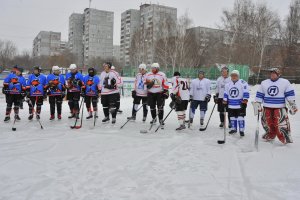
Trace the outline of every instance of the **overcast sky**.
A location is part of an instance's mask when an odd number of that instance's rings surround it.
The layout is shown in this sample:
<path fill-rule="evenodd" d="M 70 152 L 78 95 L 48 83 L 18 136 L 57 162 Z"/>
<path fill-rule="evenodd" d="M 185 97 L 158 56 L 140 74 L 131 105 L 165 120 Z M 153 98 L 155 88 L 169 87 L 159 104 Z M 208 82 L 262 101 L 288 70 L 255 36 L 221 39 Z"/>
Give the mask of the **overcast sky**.
<path fill-rule="evenodd" d="M 62 32 L 62 40 L 68 40 L 68 17 L 74 12 L 79 13 L 83 13 L 84 9 L 89 6 L 89 0 L 0 0 L 0 39 L 12 40 L 17 46 L 20 52 L 23 50 L 32 50 L 32 42 L 34 38 L 41 30 Z M 187 10 L 193 21 L 193 26 L 199 26 L 216 27 L 217 24 L 220 24 L 220 17 L 224 8 L 232 8 L 234 0 L 159 0 L 151 1 L 129 0 L 92 0 L 92 8 L 96 8 L 102 10 L 114 11 L 114 44 L 119 44 L 120 40 L 120 27 L 121 13 L 128 9 L 138 9 L 141 3 L 158 3 L 164 5 L 175 7 L 178 9 L 178 16 L 181 16 Z M 279 14 L 283 20 L 288 13 L 288 8 L 291 0 L 265 0 L 270 7 Z M 256 1 L 263 2 L 264 0 L 258 0 Z"/>

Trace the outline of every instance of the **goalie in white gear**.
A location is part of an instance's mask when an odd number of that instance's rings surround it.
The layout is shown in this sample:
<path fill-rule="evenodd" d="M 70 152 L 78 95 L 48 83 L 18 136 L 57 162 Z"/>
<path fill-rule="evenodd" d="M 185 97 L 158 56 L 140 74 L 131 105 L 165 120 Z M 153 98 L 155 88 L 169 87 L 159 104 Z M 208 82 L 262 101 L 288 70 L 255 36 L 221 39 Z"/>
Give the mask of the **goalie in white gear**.
<path fill-rule="evenodd" d="M 175 110 L 177 114 L 179 124 L 180 126 L 175 130 L 182 130 L 186 128 L 185 125 L 185 121 L 186 111 L 187 109 L 190 96 L 189 89 L 189 85 L 186 79 L 179 77 L 181 76 L 179 72 L 175 72 L 174 75 L 174 77 L 172 79 L 172 87 L 170 96 L 172 100 L 170 107 L 173 108 L 175 107 Z"/>
<path fill-rule="evenodd" d="M 147 71 L 147 66 L 144 64 L 140 64 L 139 67 L 139 72 L 136 76 L 134 84 L 134 89 L 132 92 L 132 98 L 134 99 L 133 103 L 132 116 L 127 118 L 128 119 L 132 120 L 136 120 L 136 113 L 140 104 L 141 100 L 142 101 L 143 111 L 143 122 L 145 122 L 147 117 L 148 112 L 147 97 L 147 88 L 145 84 L 146 79 L 145 79 Z"/>
<path fill-rule="evenodd" d="M 263 136 L 263 139 L 268 140 L 266 141 L 274 140 L 276 136 L 284 144 L 293 142 L 291 137 L 290 124 L 287 110 L 286 103 L 290 109 L 290 112 L 293 116 L 298 110 L 295 101 L 295 92 L 290 83 L 287 79 L 281 78 L 281 71 L 277 68 L 272 68 L 270 71 L 270 79 L 264 80 L 258 90 L 256 94 L 256 99 L 255 106 L 258 112 L 262 112 L 262 116 L 261 121 L 262 125 L 266 132 Z M 263 109 L 261 105 L 261 104 L 263 104 Z"/>

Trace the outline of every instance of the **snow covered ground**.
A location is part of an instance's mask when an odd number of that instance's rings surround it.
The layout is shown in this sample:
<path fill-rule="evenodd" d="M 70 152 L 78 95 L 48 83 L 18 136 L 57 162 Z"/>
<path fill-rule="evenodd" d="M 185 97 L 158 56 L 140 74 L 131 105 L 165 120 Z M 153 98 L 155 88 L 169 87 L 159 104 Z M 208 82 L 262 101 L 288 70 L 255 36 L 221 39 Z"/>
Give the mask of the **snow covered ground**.
<path fill-rule="evenodd" d="M 49 105 L 45 102 L 42 113 L 42 122 L 45 128 L 41 131 L 37 121 L 27 122 L 27 104 L 21 112 L 22 121 L 17 123 L 17 132 L 12 132 L 11 128 L 12 122 L 8 124 L 3 123 L 5 108 L 4 98 L 0 95 L 0 200 L 197 200 L 201 199 L 214 200 L 288 200 L 299 199 L 300 193 L 300 134 L 300 120 L 299 113 L 295 116 L 290 117 L 294 143 L 284 146 L 280 144 L 277 140 L 272 143 L 267 143 L 260 140 L 260 152 L 255 152 L 253 147 L 256 122 L 251 106 L 249 106 L 246 121 L 246 136 L 242 140 L 237 136 L 228 136 L 226 144 L 222 145 L 217 144 L 217 140 L 223 138 L 223 130 L 218 128 L 219 122 L 218 113 L 214 112 L 209 128 L 204 132 L 198 132 L 199 127 L 195 125 L 194 130 L 187 130 L 179 133 L 173 130 L 178 126 L 175 112 L 167 119 L 165 129 L 157 133 L 141 134 L 139 130 L 149 128 L 149 117 L 146 124 L 141 123 L 141 112 L 136 122 L 130 122 L 124 129 L 120 130 L 120 126 L 126 121 L 126 117 L 131 114 L 132 98 L 123 98 L 121 106 L 125 113 L 118 115 L 116 125 L 97 123 L 96 128 L 91 127 L 93 122 L 84 119 L 82 130 L 71 130 L 69 126 L 73 124 L 73 120 L 67 120 L 68 110 L 67 102 L 64 102 L 64 112 L 62 121 L 49 122 Z M 251 89 L 251 98 L 254 98 L 255 88 Z M 300 93 L 300 86 L 296 85 L 298 96 Z M 209 105 L 209 114 L 213 106 L 212 101 Z M 166 106 L 165 110 L 166 114 L 170 109 Z M 199 112 L 195 120 L 199 122 Z M 104 116 L 101 111 L 100 120 Z M 299 97 L 297 102 L 300 107 Z M 260 129 L 261 135 L 264 130 Z"/>

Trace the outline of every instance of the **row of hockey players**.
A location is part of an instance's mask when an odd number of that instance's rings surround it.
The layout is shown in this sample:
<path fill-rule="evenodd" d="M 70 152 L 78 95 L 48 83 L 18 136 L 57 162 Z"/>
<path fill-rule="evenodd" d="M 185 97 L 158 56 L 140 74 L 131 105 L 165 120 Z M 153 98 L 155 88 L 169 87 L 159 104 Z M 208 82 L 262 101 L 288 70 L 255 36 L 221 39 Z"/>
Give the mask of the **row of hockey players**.
<path fill-rule="evenodd" d="M 5 79 L 4 84 L 3 91 L 6 95 L 7 106 L 5 122 L 9 120 L 10 113 L 14 103 L 15 118 L 19 119 L 18 113 L 20 104 L 22 97 L 27 96 L 29 107 L 29 119 L 33 118 L 34 105 L 37 104 L 36 111 L 37 118 L 39 118 L 44 95 L 48 93 L 51 110 L 51 115 L 50 119 L 54 119 L 55 103 L 57 107 L 58 119 L 61 119 L 61 103 L 67 89 L 67 99 L 72 114 L 69 118 L 78 118 L 79 114 L 79 104 L 80 96 L 83 96 L 88 110 L 90 114 L 87 118 L 91 118 L 93 113 L 97 116 L 97 106 L 99 94 L 101 94 L 101 101 L 105 117 L 102 122 L 106 122 L 110 120 L 110 113 L 112 116 L 112 123 L 116 123 L 116 115 L 120 102 L 119 86 L 122 84 L 122 80 L 118 73 L 112 69 L 111 63 L 104 63 L 104 69 L 99 78 L 93 68 L 88 69 L 88 75 L 84 78 L 78 71 L 76 65 L 72 64 L 70 67 L 71 72 L 67 74 L 65 80 L 58 67 L 53 67 L 53 73 L 46 77 L 40 73 L 42 69 L 35 67 L 27 82 L 22 75 L 22 68 L 14 68 L 13 72 Z M 290 108 L 291 115 L 297 113 L 297 107 L 295 101 L 295 93 L 289 81 L 281 77 L 280 69 L 275 68 L 270 71 L 270 78 L 262 82 L 259 90 L 257 91 L 255 104 L 256 112 L 262 112 L 262 125 L 267 133 L 262 137 L 267 140 L 273 140 L 276 136 L 284 143 L 291 143 L 290 127 L 286 105 Z M 240 135 L 244 137 L 246 109 L 249 97 L 249 90 L 247 82 L 239 78 L 239 71 L 234 70 L 229 74 L 229 69 L 225 66 L 221 71 L 221 75 L 217 81 L 216 95 L 214 97 L 214 101 L 218 106 L 218 110 L 220 114 L 221 128 L 225 125 L 225 112 L 228 112 L 230 134 L 234 134 L 239 130 Z M 151 123 L 156 123 L 157 117 L 163 128 L 164 107 L 165 101 L 169 96 L 169 88 L 166 75 L 161 71 L 158 62 L 151 65 L 151 71 L 147 72 L 146 65 L 141 64 L 137 75 L 132 93 L 134 100 L 133 104 L 132 115 L 128 120 L 135 120 L 139 104 L 142 102 L 143 114 L 143 121 L 145 121 L 147 116 L 149 105 L 152 118 Z M 200 109 L 200 125 L 203 126 L 208 103 L 211 99 L 210 84 L 210 80 L 206 79 L 203 71 L 199 71 L 197 79 L 192 80 L 189 85 L 189 81 L 181 77 L 179 72 L 175 72 L 172 81 L 171 95 L 172 103 L 171 107 L 175 109 L 177 113 L 180 126 L 176 130 L 186 129 L 185 125 L 186 111 L 190 101 L 189 123 L 193 123 L 193 119 L 198 105 Z"/>
<path fill-rule="evenodd" d="M 291 84 L 288 80 L 281 77 L 281 71 L 277 68 L 272 68 L 270 71 L 270 78 L 262 82 L 256 94 L 254 105 L 255 114 L 262 112 L 261 123 L 265 131 L 263 138 L 267 141 L 274 140 L 276 136 L 283 144 L 292 143 L 290 124 L 287 111 L 290 110 L 290 114 L 293 115 L 298 111 L 295 101 L 295 92 Z M 239 127 L 240 135 L 244 136 L 246 110 L 249 97 L 248 84 L 244 81 L 239 79 L 239 72 L 234 70 L 231 74 L 231 77 L 227 76 L 229 71 L 226 67 L 222 69 L 222 76 L 218 78 L 217 83 L 216 95 L 214 97 L 215 103 L 218 103 L 218 110 L 220 113 L 220 120 L 221 122 L 220 127 L 224 127 L 224 113 L 228 111 L 228 116 L 230 123 L 231 129 L 230 133 L 232 134 L 237 132 L 237 128 Z"/>
<path fill-rule="evenodd" d="M 288 105 L 291 114 L 294 115 L 298 110 L 295 101 L 295 93 L 289 81 L 281 77 L 281 71 L 277 68 L 270 69 L 270 78 L 262 82 L 257 92 L 254 105 L 256 113 L 262 112 L 261 123 L 266 133 L 262 137 L 268 141 L 273 140 L 277 136 L 282 143 L 292 143 L 290 126 L 287 109 Z M 217 105 L 220 118 L 220 127 L 226 126 L 225 121 L 225 112 L 228 113 L 228 125 L 230 129 L 229 134 L 234 134 L 239 131 L 241 138 L 245 133 L 245 119 L 248 102 L 250 96 L 248 83 L 240 78 L 239 71 L 234 70 L 229 74 L 229 70 L 226 66 L 221 69 L 221 76 L 217 79 L 216 88 L 216 93 L 214 96 L 214 101 Z M 206 79 L 203 71 L 199 71 L 197 79 L 192 80 L 190 84 L 188 80 L 181 77 L 179 72 L 175 72 L 172 81 L 171 97 L 172 101 L 170 106 L 176 110 L 180 126 L 175 130 L 182 130 L 186 128 L 185 124 L 186 112 L 188 108 L 188 104 L 190 101 L 189 123 L 193 123 L 193 119 L 198 105 L 200 109 L 200 125 L 203 126 L 208 103 L 211 98 L 210 80 Z M 153 64 L 150 73 L 147 74 L 146 65 L 142 64 L 139 67 L 139 72 L 136 77 L 134 90 L 132 92 L 133 101 L 132 117 L 127 118 L 135 121 L 138 108 L 141 101 L 143 105 L 143 121 L 146 121 L 147 111 L 147 105 L 150 105 L 152 119 L 151 123 L 156 122 L 157 115 L 161 124 L 163 121 L 163 108 L 165 100 L 168 96 L 165 74 L 159 71 L 159 64 Z M 156 111 L 157 106 L 158 115 Z"/>
<path fill-rule="evenodd" d="M 106 122 L 110 120 L 110 113 L 112 117 L 112 123 L 116 123 L 116 116 L 117 112 L 122 112 L 120 109 L 120 93 L 119 88 L 122 84 L 122 79 L 114 69 L 111 63 L 108 62 L 104 64 L 104 71 L 98 77 L 94 68 L 88 68 L 88 75 L 84 76 L 79 72 L 75 64 L 71 64 L 69 68 L 70 72 L 65 75 L 60 74 L 60 69 L 57 65 L 52 68 L 52 73 L 47 76 L 41 74 L 41 67 L 34 67 L 32 75 L 30 74 L 27 81 L 25 79 L 22 75 L 23 69 L 19 67 L 14 67 L 12 71 L 5 79 L 3 85 L 3 92 L 5 95 L 7 104 L 4 122 L 9 122 L 12 109 L 14 105 L 15 120 L 20 120 L 19 113 L 19 109 L 25 97 L 29 107 L 29 115 L 28 119 L 32 120 L 35 113 L 37 119 L 40 119 L 41 109 L 43 104 L 43 100 L 48 96 L 49 97 L 50 111 L 50 120 L 55 120 L 55 110 L 57 110 L 57 118 L 61 120 L 62 106 L 63 100 L 66 94 L 71 114 L 70 118 L 79 118 L 80 103 L 79 102 L 82 96 L 89 114 L 88 119 L 93 117 L 93 111 L 95 117 L 97 117 L 98 105 L 98 98 L 101 93 L 101 102 L 103 106 L 103 110 L 105 117 L 102 122 Z"/>

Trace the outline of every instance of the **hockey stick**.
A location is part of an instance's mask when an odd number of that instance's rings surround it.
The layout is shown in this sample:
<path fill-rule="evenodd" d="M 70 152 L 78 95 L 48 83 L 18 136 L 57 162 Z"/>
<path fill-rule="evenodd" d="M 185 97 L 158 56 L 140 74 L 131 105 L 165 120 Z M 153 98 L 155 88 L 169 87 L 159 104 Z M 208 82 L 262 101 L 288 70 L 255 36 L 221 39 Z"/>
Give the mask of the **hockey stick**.
<path fill-rule="evenodd" d="M 162 124 L 161 122 L 155 131 L 156 132 L 157 132 L 163 123 L 164 123 L 171 113 L 175 108 L 172 108 L 168 114 L 162 122 Z"/>
<path fill-rule="evenodd" d="M 209 124 L 211 118 L 216 105 L 218 104 L 215 103 L 211 113 L 208 121 L 205 127 L 204 128 L 200 128 L 199 131 L 205 131 L 207 128 Z"/>
<path fill-rule="evenodd" d="M 144 134 L 149 132 L 150 130 L 151 132 L 152 127 L 153 129 L 154 123 L 154 121 L 150 126 L 149 130 L 141 130 L 140 129 L 140 133 Z M 163 107 L 165 103 L 165 99 L 162 105 L 162 109 L 160 110 L 159 108 L 157 113 L 155 119 L 155 121 L 158 117 L 160 112 L 162 112 Z"/>
<path fill-rule="evenodd" d="M 12 127 L 12 131 L 16 131 L 17 130 L 15 126 L 16 121 L 16 117 L 15 117 Z"/>
<path fill-rule="evenodd" d="M 258 148 L 259 134 L 259 127 L 260 115 L 260 111 L 257 116 L 258 116 L 257 119 L 257 124 L 255 134 L 255 145 L 256 151 L 260 150 Z"/>
<path fill-rule="evenodd" d="M 27 99 L 28 105 L 29 103 L 32 108 L 34 111 L 33 103 L 32 105 L 31 99 L 27 98 L 29 99 Z M 43 127 L 41 122 L 39 118 L 37 118 L 37 120 L 39 123 L 41 129 L 44 129 L 44 127 Z M 37 116 L 37 111 L 35 111 L 35 112 Z M 37 97 L 36 99 L 36 104 L 37 102 Z"/>
<path fill-rule="evenodd" d="M 132 119 L 128 119 L 120 128 L 121 129 Z M 135 114 L 142 108 L 144 104 L 138 108 L 139 109 L 135 111 Z"/>
<path fill-rule="evenodd" d="M 218 140 L 217 143 L 220 144 L 225 144 L 226 140 L 226 116 L 227 118 L 226 113 L 226 107 L 224 107 L 224 127 L 223 125 L 224 133 L 224 139 L 222 140 Z"/>
<path fill-rule="evenodd" d="M 188 128 L 192 127 L 191 126 L 191 122 L 190 118 L 192 107 L 192 101 L 190 102 L 189 111 L 188 124 Z"/>
<path fill-rule="evenodd" d="M 80 126 L 81 127 L 75 125 L 77 125 L 78 118 L 76 115 L 76 118 L 74 126 L 70 126 L 71 129 L 78 129 L 82 127 Z M 82 105 L 84 100 L 84 98 L 82 98 L 79 109 L 79 112 L 82 108 L 82 114 L 83 112 L 82 106 L 83 107 Z M 82 119 L 81 120 L 82 122 Z"/>

